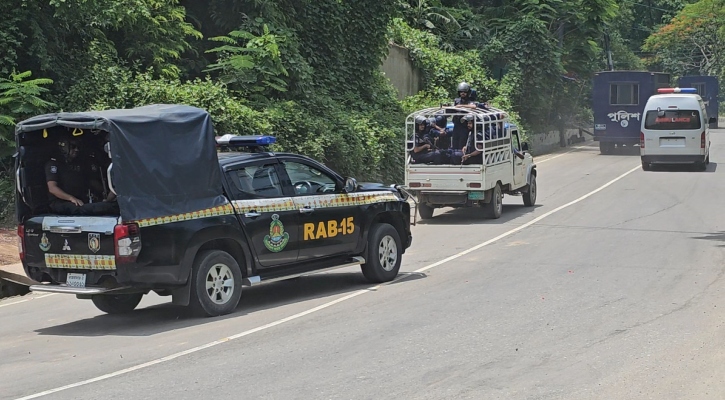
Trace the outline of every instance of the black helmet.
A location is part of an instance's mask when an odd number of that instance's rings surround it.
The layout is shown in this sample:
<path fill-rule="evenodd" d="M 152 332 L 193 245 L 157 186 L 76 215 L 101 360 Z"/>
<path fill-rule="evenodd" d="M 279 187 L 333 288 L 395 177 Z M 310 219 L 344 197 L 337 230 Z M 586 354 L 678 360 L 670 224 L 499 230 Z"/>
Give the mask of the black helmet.
<path fill-rule="evenodd" d="M 70 162 L 77 156 L 80 149 L 80 140 L 75 138 L 63 138 L 59 143 L 60 152 L 66 162 Z"/>
<path fill-rule="evenodd" d="M 447 122 L 447 117 L 443 115 L 439 115 L 435 117 L 435 122 L 437 126 L 441 127 L 445 127 L 448 121 Z"/>
<path fill-rule="evenodd" d="M 430 122 L 428 119 L 421 115 L 420 115 L 415 118 L 415 124 L 416 126 L 423 125 L 426 127 L 428 127 L 430 126 Z"/>
<path fill-rule="evenodd" d="M 457 92 L 461 92 L 470 93 L 471 89 L 471 86 L 466 82 L 462 82 L 458 85 L 457 90 Z"/>
<path fill-rule="evenodd" d="M 473 114 L 467 114 L 461 118 L 461 122 L 465 124 L 466 124 L 469 122 L 474 122 L 474 118 L 475 119 Z"/>

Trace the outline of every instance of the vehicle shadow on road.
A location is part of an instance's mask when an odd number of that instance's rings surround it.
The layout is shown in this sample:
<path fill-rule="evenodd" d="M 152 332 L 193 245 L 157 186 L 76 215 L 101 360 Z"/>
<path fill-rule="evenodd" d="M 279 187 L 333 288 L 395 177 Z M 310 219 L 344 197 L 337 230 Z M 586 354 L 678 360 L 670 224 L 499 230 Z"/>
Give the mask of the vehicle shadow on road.
<path fill-rule="evenodd" d="M 651 170 L 648 172 L 697 172 L 701 173 L 703 172 L 712 173 L 717 171 L 718 164 L 714 162 L 710 162 L 710 163 L 704 171 L 691 164 L 676 164 L 662 165 L 656 164 L 651 166 Z"/>
<path fill-rule="evenodd" d="M 603 156 L 639 156 L 641 155 L 640 151 L 640 147 L 636 145 L 629 145 L 631 146 L 618 147 L 609 154 Z"/>
<path fill-rule="evenodd" d="M 38 335 L 48 336 L 98 337 L 103 336 L 148 336 L 225 320 L 309 300 L 324 299 L 329 300 L 361 290 L 380 290 L 377 286 L 368 282 L 357 269 L 356 273 L 334 271 L 252 287 L 244 287 L 241 301 L 235 312 L 225 316 L 213 318 L 201 318 L 193 316 L 186 307 L 171 305 L 169 296 L 165 298 L 170 302 L 137 309 L 129 314 L 113 315 L 105 314 L 68 323 L 35 330 Z M 423 273 L 401 273 L 394 284 L 403 284 L 427 277 Z M 312 307 L 305 306 L 299 311 L 306 310 Z M 314 306 L 320 305 L 319 300 Z"/>
<path fill-rule="evenodd" d="M 536 204 L 532 207 L 525 206 L 522 204 L 513 204 L 503 203 L 503 213 L 499 219 L 490 219 L 485 217 L 483 208 L 479 207 L 461 208 L 450 208 L 436 209 L 432 219 L 422 220 L 418 217 L 417 224 L 424 225 L 474 225 L 487 224 L 498 225 L 507 223 L 519 217 L 535 211 L 542 205 Z"/>
<path fill-rule="evenodd" d="M 716 246 L 718 247 L 725 248 L 725 232 L 719 232 L 715 233 L 711 233 L 706 235 L 707 236 L 694 237 L 695 239 L 722 242 L 724 242 Z"/>

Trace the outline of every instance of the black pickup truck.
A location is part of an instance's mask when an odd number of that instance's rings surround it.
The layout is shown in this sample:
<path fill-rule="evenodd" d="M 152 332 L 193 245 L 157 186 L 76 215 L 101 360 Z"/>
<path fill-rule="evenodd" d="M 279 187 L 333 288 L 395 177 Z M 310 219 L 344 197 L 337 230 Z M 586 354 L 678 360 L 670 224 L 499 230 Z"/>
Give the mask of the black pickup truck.
<path fill-rule="evenodd" d="M 41 284 L 30 287 L 32 291 L 74 294 L 79 298 L 90 299 L 104 313 L 131 312 L 149 291 L 172 296 L 173 303 L 192 307 L 199 315 L 216 316 L 233 312 L 240 301 L 242 287 L 305 275 L 330 269 L 359 265 L 370 282 L 392 281 L 398 274 L 403 253 L 411 244 L 409 196 L 399 187 L 379 184 L 358 184 L 352 177 L 347 179 L 308 157 L 267 151 L 276 138 L 267 136 L 215 136 L 209 113 L 195 107 L 176 105 L 154 105 L 131 109 L 41 115 L 19 123 L 16 128 L 17 217 L 21 259 L 27 275 Z M 92 165 L 104 190 L 115 194 L 119 212 L 112 215 L 89 215 L 81 210 L 64 216 L 50 211 L 46 171 L 47 160 L 57 156 L 58 143 L 71 136 L 80 143 L 80 153 L 87 165 Z"/>

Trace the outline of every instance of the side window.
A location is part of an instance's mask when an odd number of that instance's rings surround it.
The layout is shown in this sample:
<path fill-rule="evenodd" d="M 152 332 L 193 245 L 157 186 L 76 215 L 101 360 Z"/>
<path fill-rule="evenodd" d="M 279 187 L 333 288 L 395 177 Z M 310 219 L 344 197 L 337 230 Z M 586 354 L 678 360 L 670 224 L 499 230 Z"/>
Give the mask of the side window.
<path fill-rule="evenodd" d="M 512 134 L 513 139 L 512 143 L 515 149 L 521 151 L 520 139 L 518 133 L 519 132 L 515 130 L 511 132 Z"/>
<path fill-rule="evenodd" d="M 634 83 L 612 83 L 610 86 L 610 105 L 639 105 L 639 85 Z"/>
<path fill-rule="evenodd" d="M 283 161 L 282 163 L 289 177 L 294 189 L 296 195 L 307 195 L 327 193 L 335 193 L 336 183 L 334 178 L 319 170 L 309 165 L 291 161 Z"/>
<path fill-rule="evenodd" d="M 238 200 L 244 200 L 258 198 L 264 198 L 283 197 L 283 192 L 279 177 L 275 169 L 275 163 L 252 165 L 242 167 L 228 172 L 228 177 L 235 191 L 235 198 Z"/>

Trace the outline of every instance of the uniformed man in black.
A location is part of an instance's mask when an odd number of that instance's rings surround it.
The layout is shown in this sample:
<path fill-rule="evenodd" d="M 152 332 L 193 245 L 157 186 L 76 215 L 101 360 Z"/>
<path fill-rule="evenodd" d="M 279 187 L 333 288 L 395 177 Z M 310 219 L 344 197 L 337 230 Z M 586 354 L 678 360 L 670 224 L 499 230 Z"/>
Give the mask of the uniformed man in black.
<path fill-rule="evenodd" d="M 60 143 L 60 149 L 61 157 L 49 160 L 45 166 L 46 179 L 49 193 L 50 207 L 52 212 L 63 215 L 113 215 L 119 213 L 117 203 L 113 202 L 110 195 L 104 200 L 101 188 L 99 191 L 97 175 L 101 173 L 98 165 L 83 163 L 79 156 L 80 144 L 80 139 L 63 139 Z"/>
<path fill-rule="evenodd" d="M 439 164 L 441 163 L 441 153 L 435 148 L 433 139 L 430 135 L 430 121 L 426 118 L 422 116 L 417 116 L 415 119 L 415 126 L 416 128 L 414 140 L 415 141 L 412 156 L 413 160 L 417 163 L 426 164 L 426 163 Z"/>
<path fill-rule="evenodd" d="M 474 126 L 475 116 L 470 114 L 462 117 L 461 121 L 467 123 L 468 135 L 468 139 L 466 144 L 462 149 L 463 154 L 462 159 L 462 165 L 477 164 L 483 164 L 483 151 L 478 149 L 476 146 L 476 141 L 484 141 L 484 135 L 480 132 L 475 132 Z"/>
<path fill-rule="evenodd" d="M 461 82 L 457 88 L 458 97 L 454 99 L 454 106 L 459 107 L 477 109 L 475 108 L 484 109 L 488 109 L 487 103 L 483 103 L 477 102 L 477 94 L 476 90 L 472 89 L 470 85 L 466 82 Z"/>

